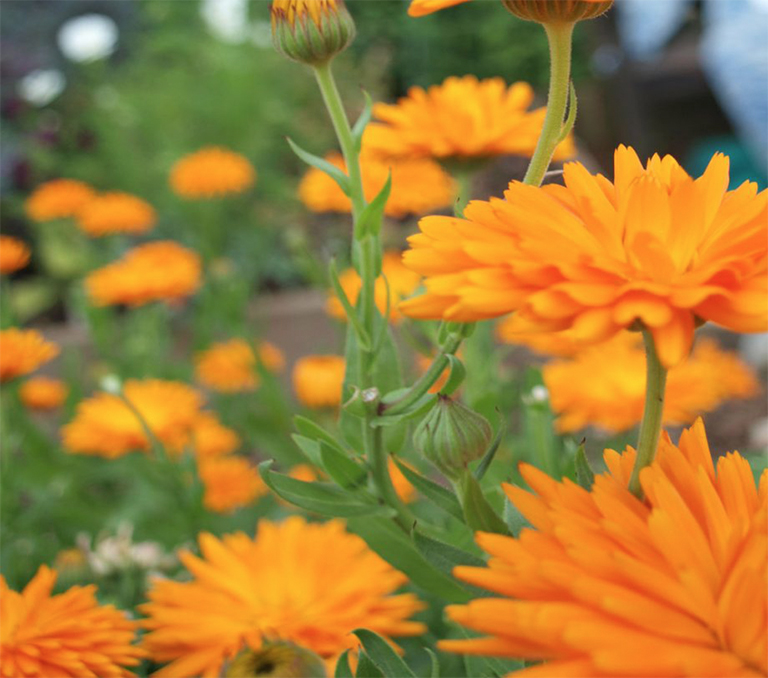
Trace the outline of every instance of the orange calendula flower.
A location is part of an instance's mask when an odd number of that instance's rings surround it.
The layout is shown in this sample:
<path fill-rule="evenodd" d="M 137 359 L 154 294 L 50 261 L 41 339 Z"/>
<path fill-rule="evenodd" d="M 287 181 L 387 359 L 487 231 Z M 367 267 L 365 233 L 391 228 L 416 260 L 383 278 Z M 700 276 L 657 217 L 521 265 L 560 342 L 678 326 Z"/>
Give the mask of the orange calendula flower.
<path fill-rule="evenodd" d="M 75 586 L 60 594 L 51 595 L 58 573 L 42 565 L 21 593 L 9 589 L 4 578 L 0 575 L 0 615 L 3 621 L 0 631 L 0 675 L 4 678 L 42 678 L 54 676 L 66 676 L 81 678 L 97 676 L 126 677 L 135 675 L 126 667 L 136 666 L 144 655 L 143 651 L 131 644 L 135 639 L 137 623 L 112 605 L 99 605 L 95 596 L 96 586 Z"/>
<path fill-rule="evenodd" d="M 295 394 L 301 404 L 310 408 L 336 407 L 340 405 L 345 368 L 344 357 L 331 355 L 304 356 L 295 363 L 292 374 L 292 380 Z"/>
<path fill-rule="evenodd" d="M 450 77 L 444 83 L 427 88 L 412 87 L 407 96 L 399 100 L 397 104 L 376 103 L 372 111 L 376 120 L 366 128 L 364 142 L 369 151 L 388 158 L 433 158 L 441 160 L 462 160 L 487 158 L 500 155 L 532 156 L 542 129 L 546 108 L 529 110 L 535 96 L 531 86 L 523 81 L 508 86 L 500 77 L 479 81 L 475 76 Z M 574 150 L 573 139 L 569 137 L 557 147 L 554 159 L 561 160 L 573 156 Z"/>
<path fill-rule="evenodd" d="M 99 237 L 115 234 L 125 234 L 138 235 L 148 232 L 154 225 L 157 219 L 156 212 L 151 205 L 139 197 L 124 192 L 107 192 L 96 196 L 86 202 L 78 211 L 76 223 L 83 232 L 92 237 Z"/>
<path fill-rule="evenodd" d="M 95 191 L 87 184 L 80 181 L 68 179 L 56 179 L 45 183 L 39 186 L 26 201 L 25 208 L 27 215 L 34 221 L 42 222 L 66 218 L 74 217 L 85 204 L 95 196 Z"/>
<path fill-rule="evenodd" d="M 521 18 L 543 22 L 555 20 L 563 20 L 574 21 L 598 16 L 608 10 L 614 0 L 502 0 L 502 2 L 512 13 Z M 424 16 L 446 8 L 465 3 L 470 0 L 411 0 L 408 12 L 410 16 L 417 17 Z"/>
<path fill-rule="evenodd" d="M 202 459 L 198 468 L 199 475 L 205 489 L 203 498 L 203 502 L 206 508 L 212 511 L 222 513 L 229 513 L 252 503 L 255 499 L 268 493 L 268 489 L 255 467 L 242 457 L 230 456 Z"/>
<path fill-rule="evenodd" d="M 196 379 L 203 385 L 215 391 L 230 393 L 254 390 L 258 385 L 260 380 L 257 368 L 257 362 L 250 344 L 242 339 L 231 339 L 214 345 L 198 354 L 195 360 Z M 282 371 L 285 364 L 284 356 L 280 349 L 268 342 L 261 342 L 258 348 L 259 360 L 264 368 L 272 372 Z"/>
<path fill-rule="evenodd" d="M 21 240 L 11 236 L 0 235 L 0 274 L 10 274 L 25 267 L 28 263 L 30 258 L 30 248 Z"/>
<path fill-rule="evenodd" d="M 122 456 L 132 451 L 148 451 L 152 448 L 144 427 L 145 424 L 160 443 L 167 447 L 170 452 L 180 452 L 190 443 L 193 428 L 199 419 L 202 397 L 200 393 L 185 383 L 152 379 L 126 381 L 123 387 L 124 399 L 116 395 L 102 392 L 80 402 L 73 420 L 62 428 L 63 445 L 69 452 L 113 458 Z"/>
<path fill-rule="evenodd" d="M 421 277 L 403 265 L 401 251 L 389 251 L 384 253 L 382 260 L 382 276 L 375 281 L 375 304 L 382 315 L 387 312 L 387 300 L 389 288 L 389 318 L 391 322 L 397 322 L 402 318 L 397 307 L 399 301 L 413 293 L 420 284 Z M 349 268 L 339 274 L 339 282 L 348 299 L 353 306 L 356 302 L 362 285 L 359 275 L 353 268 Z M 346 320 L 346 314 L 340 302 L 332 292 L 325 307 L 330 315 L 341 320 Z"/>
<path fill-rule="evenodd" d="M 196 252 L 171 241 L 158 241 L 136 247 L 125 254 L 121 259 L 95 271 L 86 278 L 85 284 L 89 297 L 93 303 L 99 306 L 122 304 L 130 306 L 139 306 L 155 301 L 177 302 L 195 293 L 201 284 L 201 258 Z"/>
<path fill-rule="evenodd" d="M 635 333 L 625 332 L 604 343 L 585 349 L 572 359 L 552 361 L 543 367 L 543 377 L 549 393 L 552 410 L 558 417 L 556 425 L 560 432 L 571 432 L 592 425 L 613 433 L 629 429 L 640 423 L 643 414 L 646 381 L 645 354 L 641 338 Z M 699 340 L 689 358 L 671 369 L 668 374 L 664 407 L 664 423 L 668 425 L 690 424 L 700 414 L 713 410 L 726 400 L 754 396 L 759 390 L 758 380 L 752 369 L 732 353 L 721 350 L 715 341 L 704 338 Z"/>
<path fill-rule="evenodd" d="M 391 191 L 383 212 L 388 216 L 400 219 L 412 214 L 419 215 L 451 206 L 457 193 L 455 182 L 438 164 L 428 159 L 385 160 L 369 153 L 364 153 L 361 160 L 364 193 L 368 201 L 373 200 L 384 186 L 391 171 L 392 180 Z M 320 170 L 311 167 L 299 183 L 299 198 L 313 212 L 351 212 L 351 202 L 334 180 Z M 331 153 L 324 159 L 346 172 L 346 165 L 339 153 Z"/>
<path fill-rule="evenodd" d="M 31 378 L 22 383 L 19 389 L 19 395 L 22 402 L 25 407 L 32 410 L 49 410 L 61 407 L 67 398 L 69 391 L 69 387 L 61 380 L 41 376 Z"/>
<path fill-rule="evenodd" d="M 758 491 L 749 463 L 736 452 L 713 462 L 703 425 L 700 421 L 683 433 L 677 447 L 664 434 L 655 461 L 639 473 L 646 500 L 640 500 L 627 489 L 636 454 L 630 447 L 623 455 L 607 449 L 604 456 L 610 472 L 597 476 L 590 492 L 567 480 L 559 483 L 528 464 L 520 470 L 533 493 L 505 484 L 505 493 L 533 527 L 523 529 L 518 538 L 482 533 L 476 535 L 479 545 L 492 556 L 487 568 L 461 567 L 454 569 L 456 577 L 500 595 L 448 608 L 450 619 L 490 637 L 440 642 L 443 650 L 545 661 L 511 675 L 530 676 L 764 676 L 768 674 L 768 587 L 768 471 L 763 472 Z"/>
<path fill-rule="evenodd" d="M 191 433 L 193 450 L 199 459 L 222 456 L 234 452 L 240 445 L 240 438 L 234 430 L 223 425 L 215 414 L 205 411 L 200 413 L 194 422 Z"/>
<path fill-rule="evenodd" d="M 361 538 L 346 532 L 342 522 L 334 519 L 325 523 L 308 523 L 301 517 L 292 517 L 278 523 L 260 520 L 255 540 L 242 533 L 217 538 L 207 532 L 199 537 L 201 558 L 182 552 L 181 560 L 194 576 L 191 582 L 179 582 L 157 579 L 149 593 L 150 602 L 142 606 L 148 631 L 143 643 L 156 662 L 171 662 L 155 674 L 158 678 L 185 675 L 218 676 L 224 661 L 235 656 L 244 646 L 257 651 L 269 639 L 279 638 L 310 650 L 329 662 L 356 643 L 352 631 L 363 626 L 387 637 L 417 635 L 426 631 L 423 625 L 408 619 L 423 606 L 413 594 L 393 594 L 407 579 L 368 548 Z"/>
<path fill-rule="evenodd" d="M 621 146 L 615 153 L 615 182 L 589 172 L 579 163 L 567 163 L 564 169 L 565 186 L 549 185 L 539 188 L 512 182 L 503 200 L 472 201 L 464 212 L 466 219 L 427 217 L 420 222 L 421 233 L 410 238 L 412 249 L 404 254 L 405 265 L 426 276 L 427 294 L 401 303 L 401 311 L 413 317 L 473 321 L 518 311 L 510 323 L 513 331 L 571 331 L 573 340 L 588 343 L 600 342 L 639 322 L 651 331 L 661 363 L 668 368 L 682 361 L 690 350 L 696 323 L 709 320 L 741 333 L 768 330 L 768 306 L 764 303 L 768 292 L 768 193 L 749 181 L 729 192 L 729 161 L 717 153 L 701 178 L 693 180 L 671 156 L 654 156 L 644 168 L 634 150 Z"/>
<path fill-rule="evenodd" d="M 170 184 L 175 194 L 188 199 L 206 199 L 241 193 L 254 184 L 256 177 L 255 170 L 246 157 L 223 147 L 212 146 L 201 149 L 180 159 L 172 168 L 170 176 Z"/>
<path fill-rule="evenodd" d="M 59 354 L 60 350 L 57 345 L 44 339 L 43 335 L 35 330 L 23 330 L 16 327 L 0 331 L 0 382 L 5 382 L 30 373 L 36 370 L 43 364 L 53 359 Z"/>

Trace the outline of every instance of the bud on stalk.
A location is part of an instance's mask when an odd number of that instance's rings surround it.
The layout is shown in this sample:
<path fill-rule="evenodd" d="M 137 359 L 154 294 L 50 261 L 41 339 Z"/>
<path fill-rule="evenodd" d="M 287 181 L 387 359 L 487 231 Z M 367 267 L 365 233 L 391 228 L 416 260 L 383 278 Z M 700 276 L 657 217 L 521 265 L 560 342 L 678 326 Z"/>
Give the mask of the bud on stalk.
<path fill-rule="evenodd" d="M 471 462 L 482 457 L 490 442 L 492 435 L 491 426 L 485 418 L 460 403 L 445 396 L 439 396 L 435 406 L 418 426 L 414 434 L 414 446 L 449 479 L 454 480 L 459 478 Z"/>
<path fill-rule="evenodd" d="M 289 643 L 278 642 L 264 644 L 258 649 L 244 649 L 237 655 L 224 667 L 223 674 L 224 678 L 326 678 L 325 666 L 322 659 L 311 651 Z"/>
<path fill-rule="evenodd" d="M 514 15 L 522 19 L 544 24 L 551 23 L 569 23 L 594 18 L 606 12 L 613 5 L 613 0 L 501 0 L 503 5 Z"/>
<path fill-rule="evenodd" d="M 355 26 L 352 18 L 345 6 L 343 0 L 273 0 L 270 8 L 273 42 L 277 50 L 288 58 L 313 66 L 319 66 L 326 63 L 334 56 L 345 49 L 355 37 Z"/>

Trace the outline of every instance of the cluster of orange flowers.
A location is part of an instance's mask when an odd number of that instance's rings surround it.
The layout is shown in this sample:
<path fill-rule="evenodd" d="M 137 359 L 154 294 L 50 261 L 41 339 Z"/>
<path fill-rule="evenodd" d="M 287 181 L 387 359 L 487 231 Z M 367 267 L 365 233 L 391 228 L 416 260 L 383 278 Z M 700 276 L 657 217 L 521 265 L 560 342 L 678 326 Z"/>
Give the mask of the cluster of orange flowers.
<path fill-rule="evenodd" d="M 301 404 L 312 409 L 337 407 L 341 404 L 342 389 L 345 372 L 345 362 L 343 357 L 334 355 L 314 355 L 303 357 L 295 363 L 292 374 L 294 393 Z"/>
<path fill-rule="evenodd" d="M 285 367 L 285 358 L 280 349 L 268 342 L 261 342 L 255 354 L 248 342 L 242 339 L 233 339 L 215 344 L 197 355 L 195 362 L 195 371 L 197 380 L 206 387 L 219 392 L 230 393 L 255 390 L 260 380 L 258 370 L 259 365 L 271 372 L 279 372 Z"/>
<path fill-rule="evenodd" d="M 37 330 L 24 330 L 17 328 L 11 328 L 0 331 L 0 383 L 9 381 L 28 374 L 34 371 L 57 356 L 61 349 L 55 344 L 46 340 Z"/>
<path fill-rule="evenodd" d="M 203 398 L 194 388 L 182 383 L 151 379 L 126 381 L 120 395 L 101 392 L 79 403 L 74 418 L 62 428 L 62 438 L 65 449 L 73 453 L 115 458 L 133 451 L 150 452 L 155 440 L 171 455 L 176 456 L 188 449 L 194 451 L 198 464 L 198 472 L 205 489 L 203 500 L 206 507 L 213 511 L 226 512 L 247 505 L 267 491 L 257 471 L 246 459 L 231 455 L 240 445 L 238 434 L 222 424 L 212 412 L 202 410 Z"/>

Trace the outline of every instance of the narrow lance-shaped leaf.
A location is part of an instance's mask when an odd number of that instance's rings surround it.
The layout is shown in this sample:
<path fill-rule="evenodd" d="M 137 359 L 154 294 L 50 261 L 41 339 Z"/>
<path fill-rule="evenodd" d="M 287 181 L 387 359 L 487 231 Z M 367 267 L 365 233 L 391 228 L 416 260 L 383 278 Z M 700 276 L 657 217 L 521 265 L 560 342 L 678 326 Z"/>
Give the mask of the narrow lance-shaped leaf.
<path fill-rule="evenodd" d="M 354 678 L 354 677 L 349 664 L 349 656 L 350 650 L 346 649 L 339 657 L 337 661 L 334 674 L 334 678 Z"/>
<path fill-rule="evenodd" d="M 367 204 L 355 225 L 356 237 L 361 239 L 367 236 L 372 237 L 377 237 L 381 229 L 384 212 L 385 207 L 390 195 L 392 184 L 392 175 L 390 169 L 386 182 L 372 201 Z"/>
<path fill-rule="evenodd" d="M 367 629 L 357 629 L 352 632 L 359 638 L 365 651 L 376 667 L 380 669 L 386 678 L 416 678 L 416 676 L 388 642 L 378 634 Z"/>
<path fill-rule="evenodd" d="M 357 152 L 359 153 L 361 149 L 363 136 L 365 129 L 370 121 L 372 116 L 373 101 L 370 95 L 367 91 L 363 90 L 363 94 L 365 101 L 365 105 L 363 110 L 354 125 L 352 132 L 353 138 Z"/>
<path fill-rule="evenodd" d="M 576 479 L 579 485 L 588 490 L 590 490 L 594 482 L 595 475 L 589 464 L 588 460 L 586 456 L 585 447 L 584 443 L 582 441 L 577 450 L 575 456 L 575 469 Z"/>
<path fill-rule="evenodd" d="M 335 165 L 320 157 L 312 154 L 306 151 L 299 146 L 291 139 L 287 138 L 288 144 L 296 155 L 307 164 L 323 172 L 333 179 L 344 193 L 349 197 L 350 193 L 349 177 Z"/>
<path fill-rule="evenodd" d="M 396 465 L 410 483 L 426 498 L 441 509 L 463 523 L 464 517 L 460 503 L 454 494 L 450 490 L 423 476 L 414 470 L 398 461 L 397 458 L 394 458 Z"/>
<path fill-rule="evenodd" d="M 361 323 L 356 311 L 350 302 L 340 282 L 336 265 L 333 259 L 329 266 L 330 278 L 334 293 L 344 309 L 347 319 L 351 324 L 355 331 L 361 347 L 367 351 L 371 349 L 371 340 L 369 335 Z"/>

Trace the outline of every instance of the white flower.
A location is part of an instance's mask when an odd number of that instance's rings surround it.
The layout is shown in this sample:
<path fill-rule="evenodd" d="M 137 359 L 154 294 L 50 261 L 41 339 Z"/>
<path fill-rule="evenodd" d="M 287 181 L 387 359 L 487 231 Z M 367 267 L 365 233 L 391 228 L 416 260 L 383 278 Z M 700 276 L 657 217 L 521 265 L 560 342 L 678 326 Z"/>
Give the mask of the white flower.
<path fill-rule="evenodd" d="M 116 50 L 120 30 L 114 20 L 107 16 L 100 14 L 91 13 L 78 16 L 65 22 L 58 31 L 57 41 L 61 51 L 68 60 L 79 62 L 87 62 L 102 59 L 109 56 Z"/>

